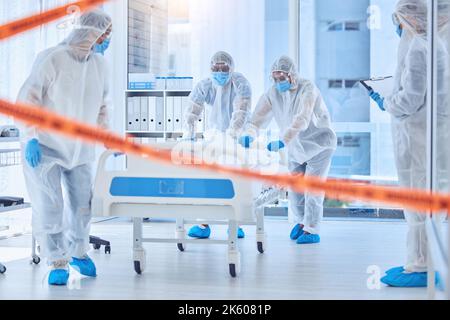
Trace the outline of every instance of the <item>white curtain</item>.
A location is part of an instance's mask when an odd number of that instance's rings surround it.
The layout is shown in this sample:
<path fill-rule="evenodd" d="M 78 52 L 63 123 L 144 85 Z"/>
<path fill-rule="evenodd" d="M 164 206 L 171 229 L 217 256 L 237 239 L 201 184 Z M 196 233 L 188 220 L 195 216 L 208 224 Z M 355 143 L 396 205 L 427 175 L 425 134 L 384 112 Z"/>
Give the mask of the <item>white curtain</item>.
<path fill-rule="evenodd" d="M 53 23 L 27 32 L 5 40 L 0 42 L 0 97 L 11 101 L 15 101 L 20 88 L 30 73 L 32 65 L 37 54 L 42 50 L 61 41 L 67 32 L 67 30 L 60 30 L 56 28 L 57 23 Z M 69 0 L 22 0 L 18 1 L 0 0 L 0 24 L 2 24 L 38 13 L 53 7 L 61 5 L 69 2 Z M 22 176 L 22 170 L 20 166 L 14 166 L 10 167 L 0 167 L 0 196 L 18 196 L 27 198 L 26 190 L 24 180 Z M 19 143 L 1 143 L 0 149 L 15 149 L 19 147 Z M 0 116 L 0 126 L 13 124 L 12 119 Z M 7 223 L 14 230 L 14 225 Z M 4 224 L 1 220 L 0 225 Z"/>
<path fill-rule="evenodd" d="M 6 40 L 0 42 L 0 96 L 14 101 L 20 88 L 30 71 L 36 55 L 42 50 L 61 41 L 67 32 L 67 30 L 60 30 L 56 28 L 56 22 L 27 32 Z M 53 7 L 71 2 L 68 0 L 24 0 L 18 1 L 0 0 L 0 22 L 1 24 L 41 12 Z"/>
<path fill-rule="evenodd" d="M 58 44 L 65 38 L 70 31 L 64 23 L 68 18 L 64 18 L 52 23 L 44 25 L 41 29 L 40 36 L 40 41 L 41 47 L 39 51 Z M 74 1 L 72 0 L 40 0 L 42 3 L 41 7 L 41 11 L 46 11 L 52 8 L 63 5 Z"/>
<path fill-rule="evenodd" d="M 39 29 L 28 32 L 0 42 L 0 96 L 14 101 L 19 88 L 29 70 L 32 63 L 34 50 L 39 44 Z M 40 9 L 40 1 L 31 0 L 19 1 L 0 0 L 0 23 L 2 24 L 32 14 L 38 13 Z"/>

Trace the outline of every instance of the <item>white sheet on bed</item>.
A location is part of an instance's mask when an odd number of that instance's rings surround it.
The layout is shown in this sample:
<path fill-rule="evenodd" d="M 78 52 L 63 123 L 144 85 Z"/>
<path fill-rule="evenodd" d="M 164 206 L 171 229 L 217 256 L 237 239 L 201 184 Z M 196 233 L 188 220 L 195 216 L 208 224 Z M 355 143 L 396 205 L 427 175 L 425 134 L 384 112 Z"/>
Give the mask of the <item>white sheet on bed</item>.
<path fill-rule="evenodd" d="M 252 145 L 250 149 L 244 148 L 231 137 L 223 133 L 215 131 L 209 131 L 205 133 L 205 139 L 193 142 L 191 141 L 182 141 L 176 144 L 172 151 L 172 155 L 174 162 L 189 162 L 192 158 L 202 160 L 207 163 L 211 163 L 229 166 L 259 170 L 264 174 L 271 174 L 286 173 L 286 154 L 284 151 L 280 152 L 269 152 L 266 148 L 268 141 L 263 137 L 259 137 Z"/>

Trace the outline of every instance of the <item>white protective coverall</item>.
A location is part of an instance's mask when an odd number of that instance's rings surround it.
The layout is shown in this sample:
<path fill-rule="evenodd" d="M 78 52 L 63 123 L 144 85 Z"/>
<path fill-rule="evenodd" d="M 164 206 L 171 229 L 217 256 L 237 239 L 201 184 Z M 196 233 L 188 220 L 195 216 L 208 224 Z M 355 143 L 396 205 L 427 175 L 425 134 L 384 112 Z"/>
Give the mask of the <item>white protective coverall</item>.
<path fill-rule="evenodd" d="M 325 179 L 328 175 L 332 156 L 337 146 L 336 134 L 331 127 L 330 115 L 319 90 L 312 82 L 299 77 L 294 63 L 289 57 L 283 56 L 276 61 L 272 68 L 272 72 L 281 71 L 290 75 L 292 83 L 291 89 L 284 93 L 279 92 L 274 84 L 260 99 L 248 126 L 247 133 L 253 137 L 258 135 L 258 129 L 268 126 L 273 117 L 282 133 L 281 140 L 288 146 L 289 169 L 292 173 L 318 177 Z M 321 221 L 323 216 L 323 207 L 324 195 L 310 194 L 311 193 L 301 194 L 290 192 L 290 209 L 294 214 L 296 223 L 304 225 L 304 230 L 312 234 L 319 234 Z"/>
<path fill-rule="evenodd" d="M 403 30 L 398 52 L 398 61 L 393 94 L 385 99 L 384 104 L 385 110 L 391 114 L 393 143 L 399 183 L 401 187 L 417 189 L 427 189 L 427 61 L 428 57 L 427 42 L 427 5 L 425 1 L 419 0 L 400 0 L 397 4 L 395 13 L 402 24 Z M 427 257 L 426 214 L 405 210 L 405 217 L 409 226 L 407 241 L 407 261 L 404 267 L 407 272 L 427 272 Z M 438 128 L 438 140 L 442 143 L 449 140 L 442 135 L 448 135 L 447 125 L 449 112 L 447 96 L 448 82 L 448 53 L 441 39 L 437 39 L 437 60 L 438 94 L 437 99 Z M 447 166 L 446 147 L 442 146 L 438 152 L 438 165 L 441 171 Z"/>
<path fill-rule="evenodd" d="M 43 132 L 31 127 L 27 127 L 22 130 L 22 150 L 26 149 L 26 143 L 32 139 L 38 139 L 42 153 L 42 160 L 37 168 L 31 168 L 24 160 L 24 173 L 29 195 L 31 199 L 33 215 L 32 219 L 33 233 L 41 248 L 42 255 L 51 264 L 61 260 L 68 260 L 72 257 L 83 257 L 89 249 L 89 235 L 91 215 L 92 176 L 91 166 L 95 160 L 95 150 L 94 146 L 53 133 Z M 30 75 L 20 90 L 18 101 L 33 104 L 73 119 L 89 124 L 107 128 L 108 90 L 107 64 L 105 58 L 93 52 L 92 48 L 97 41 L 112 25 L 111 18 L 99 9 L 83 14 L 79 19 L 79 23 L 66 39 L 60 45 L 46 50 L 38 55 Z"/>
<path fill-rule="evenodd" d="M 252 95 L 251 86 L 248 80 L 240 73 L 234 71 L 235 66 L 233 58 L 227 52 L 218 52 L 213 57 L 211 61 L 211 66 L 224 63 L 230 67 L 230 79 L 225 86 L 218 85 L 212 78 L 208 78 L 201 81 L 196 85 L 190 96 L 190 107 L 186 110 L 184 118 L 185 119 L 184 128 L 185 133 L 184 137 L 190 138 L 195 135 L 198 122 L 205 109 L 204 105 L 205 103 L 213 108 L 209 113 L 209 117 L 207 120 L 207 129 L 210 130 L 214 129 L 220 132 L 227 132 L 233 137 L 237 137 L 242 131 L 246 123 L 251 112 L 251 101 Z"/>

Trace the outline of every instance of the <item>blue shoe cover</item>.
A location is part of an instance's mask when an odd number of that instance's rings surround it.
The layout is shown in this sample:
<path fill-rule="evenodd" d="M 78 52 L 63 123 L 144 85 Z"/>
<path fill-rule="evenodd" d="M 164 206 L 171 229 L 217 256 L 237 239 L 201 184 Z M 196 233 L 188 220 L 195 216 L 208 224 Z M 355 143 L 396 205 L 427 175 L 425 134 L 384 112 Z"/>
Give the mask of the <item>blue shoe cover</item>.
<path fill-rule="evenodd" d="M 199 226 L 195 226 L 191 228 L 188 235 L 189 235 L 189 237 L 201 239 L 206 239 L 210 237 L 211 231 L 210 227 L 208 226 L 204 228 L 202 228 Z"/>
<path fill-rule="evenodd" d="M 403 266 L 399 267 L 395 267 L 390 269 L 385 272 L 388 276 L 390 274 L 403 273 L 405 270 Z"/>
<path fill-rule="evenodd" d="M 304 233 L 303 228 L 299 225 L 301 224 L 297 224 L 292 230 L 290 234 L 290 239 L 292 240 L 296 240 Z"/>
<path fill-rule="evenodd" d="M 239 240 L 240 239 L 241 239 L 245 238 L 245 234 L 242 228 L 238 228 L 238 232 L 237 232 Z"/>
<path fill-rule="evenodd" d="M 96 272 L 96 268 L 94 263 L 86 254 L 85 258 L 81 259 L 73 257 L 71 262 L 70 263 L 71 266 L 81 274 L 85 276 L 91 277 L 95 277 L 97 276 Z"/>
<path fill-rule="evenodd" d="M 439 272 L 436 272 L 435 275 L 435 279 L 436 287 L 438 290 L 445 291 L 445 283 L 443 282 L 441 277 L 440 276 Z"/>
<path fill-rule="evenodd" d="M 390 273 L 381 279 L 381 282 L 389 286 L 394 287 L 427 287 L 427 272 L 417 273 L 397 273 L 393 272 L 395 273 Z"/>
<path fill-rule="evenodd" d="M 238 228 L 237 234 L 238 238 L 238 239 L 242 239 L 245 238 L 245 233 L 242 228 Z M 227 234 L 229 231 L 230 230 L 227 230 Z"/>
<path fill-rule="evenodd" d="M 50 272 L 48 279 L 48 284 L 51 285 L 59 286 L 63 286 L 67 285 L 69 277 L 69 271 L 65 269 L 55 269 Z"/>
<path fill-rule="evenodd" d="M 297 244 L 311 244 L 320 243 L 320 236 L 316 234 L 307 234 L 303 233 L 297 240 Z"/>

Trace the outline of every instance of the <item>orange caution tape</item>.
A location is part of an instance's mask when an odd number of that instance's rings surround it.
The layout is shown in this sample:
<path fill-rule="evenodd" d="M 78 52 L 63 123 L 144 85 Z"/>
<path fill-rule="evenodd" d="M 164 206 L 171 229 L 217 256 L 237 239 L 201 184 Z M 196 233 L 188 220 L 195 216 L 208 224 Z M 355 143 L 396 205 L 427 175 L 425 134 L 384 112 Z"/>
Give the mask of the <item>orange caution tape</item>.
<path fill-rule="evenodd" d="M 338 200 L 352 201 L 357 200 L 375 203 L 382 203 L 390 205 L 401 206 L 407 209 L 424 212 L 442 213 L 450 208 L 450 195 L 416 190 L 357 184 L 347 180 L 330 179 L 325 181 L 315 177 L 284 175 L 264 175 L 256 171 L 247 170 L 202 162 L 198 158 L 189 163 L 200 163 L 195 165 L 187 164 L 183 166 L 212 171 L 224 174 L 228 174 L 233 176 L 258 180 L 288 188 L 300 193 L 307 191 L 313 193 L 320 193 L 325 192 L 328 197 Z M 170 151 L 156 149 L 130 141 L 118 135 L 100 128 L 69 119 L 39 107 L 19 103 L 15 104 L 0 99 L 0 113 L 10 116 L 28 125 L 36 127 L 41 130 L 53 132 L 72 138 L 81 139 L 86 142 L 103 144 L 109 148 L 125 153 L 140 156 L 148 156 L 151 160 L 172 164 L 172 156 Z"/>
<path fill-rule="evenodd" d="M 81 12 L 83 12 L 108 1 L 109 0 L 83 0 L 75 2 L 66 5 L 55 8 L 40 14 L 38 14 L 28 17 L 0 26 L 0 41 L 5 39 L 27 31 L 32 29 L 59 19 L 70 14 L 75 10 Z"/>
<path fill-rule="evenodd" d="M 325 192 L 328 197 L 338 200 L 351 201 L 356 200 L 402 206 L 407 209 L 425 212 L 441 213 L 445 211 L 450 212 L 450 195 L 429 192 L 425 191 L 377 186 L 362 185 L 346 180 L 329 179 L 325 181 L 318 178 L 312 177 L 285 175 L 270 176 L 253 171 L 205 163 L 197 159 L 190 163 L 201 163 L 197 165 L 184 165 L 191 167 L 246 178 L 258 180 L 288 188 L 301 193 L 307 191 L 313 193 L 320 193 Z M 39 107 L 23 104 L 15 104 L 0 99 L 0 113 L 13 117 L 27 125 L 34 126 L 43 131 L 49 131 L 69 137 L 83 140 L 92 143 L 102 143 L 112 149 L 137 156 L 147 156 L 151 159 L 165 163 L 172 163 L 171 152 L 154 149 L 150 147 L 134 143 L 120 136 L 102 129 L 69 119 Z M 0 26 L 0 40 L 19 34 L 43 24 L 56 20 L 68 14 L 70 9 L 76 7 L 81 11 L 85 11 L 108 0 L 85 0 L 76 2 L 33 16 Z"/>

